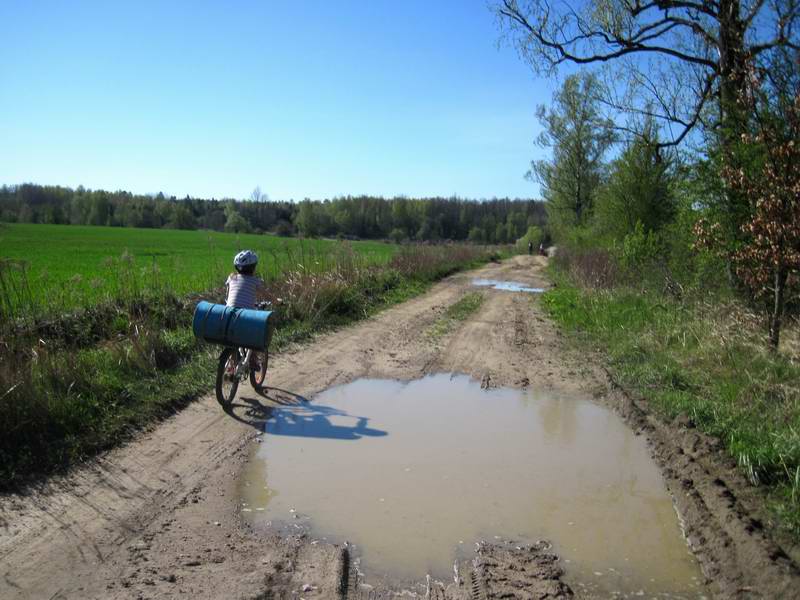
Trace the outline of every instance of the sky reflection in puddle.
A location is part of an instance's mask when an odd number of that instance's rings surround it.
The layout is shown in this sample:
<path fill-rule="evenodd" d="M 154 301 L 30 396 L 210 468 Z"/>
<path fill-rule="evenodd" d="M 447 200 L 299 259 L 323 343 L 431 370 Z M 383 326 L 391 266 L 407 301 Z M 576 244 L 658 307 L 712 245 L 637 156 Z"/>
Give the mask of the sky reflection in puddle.
<path fill-rule="evenodd" d="M 518 282 L 510 281 L 505 281 L 486 279 L 473 279 L 472 284 L 476 286 L 487 287 L 491 287 L 493 289 L 516 292 L 537 293 L 543 293 L 546 289 L 540 288 L 530 287 Z"/>

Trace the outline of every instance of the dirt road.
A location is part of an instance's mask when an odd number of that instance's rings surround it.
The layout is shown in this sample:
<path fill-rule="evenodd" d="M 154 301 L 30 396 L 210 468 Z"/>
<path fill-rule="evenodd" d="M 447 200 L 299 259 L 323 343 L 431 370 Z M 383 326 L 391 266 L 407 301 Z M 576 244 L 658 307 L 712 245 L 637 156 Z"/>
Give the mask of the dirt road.
<path fill-rule="evenodd" d="M 0 497 L 0 598 L 332 598 L 383 597 L 381 591 L 364 592 L 351 568 L 347 547 L 313 543 L 302 535 L 283 537 L 249 531 L 240 516 L 236 478 L 252 450 L 263 422 L 263 412 L 236 412 L 236 419 L 224 414 L 210 394 L 134 441 L 26 497 Z M 684 423 L 663 424 L 649 415 L 645 401 L 630 399 L 615 387 L 592 354 L 569 351 L 533 296 L 481 288 L 486 298 L 480 311 L 434 342 L 427 333 L 447 307 L 474 290 L 472 277 L 512 280 L 547 288 L 543 257 L 518 257 L 444 280 L 425 295 L 388 310 L 371 319 L 275 357 L 270 366 L 270 395 L 279 403 L 284 390 L 308 398 L 329 387 L 363 377 L 409 379 L 436 372 L 469 373 L 486 386 L 537 387 L 586 394 L 615 409 L 648 439 L 713 593 L 720 597 L 798 598 L 800 582 L 797 565 L 767 534 L 757 507 L 762 500 L 712 442 Z M 561 580 L 557 560 L 544 546 L 520 547 L 495 544 L 482 547 L 476 560 L 462 566 L 449 586 L 421 586 L 422 593 L 436 598 L 569 597 L 572 592 Z"/>

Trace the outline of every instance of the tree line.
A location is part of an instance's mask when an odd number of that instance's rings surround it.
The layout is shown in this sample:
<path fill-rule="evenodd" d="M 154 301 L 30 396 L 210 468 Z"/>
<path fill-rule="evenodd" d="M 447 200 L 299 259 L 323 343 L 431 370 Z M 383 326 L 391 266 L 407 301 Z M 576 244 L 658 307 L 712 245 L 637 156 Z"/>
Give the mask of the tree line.
<path fill-rule="evenodd" d="M 443 240 L 470 241 L 480 243 L 511 243 L 540 231 L 547 220 L 543 202 L 531 200 L 494 199 L 482 201 L 453 198 L 388 198 L 369 196 L 344 197 L 321 201 L 304 200 L 300 202 L 271 201 L 256 188 L 248 201 L 168 197 L 161 193 L 157 195 L 138 195 L 123 191 L 113 192 L 56 186 L 27 184 L 0 187 L 0 221 L 11 222 L 154 228 L 203 229 L 232 232 L 353 238 L 432 241 Z"/>

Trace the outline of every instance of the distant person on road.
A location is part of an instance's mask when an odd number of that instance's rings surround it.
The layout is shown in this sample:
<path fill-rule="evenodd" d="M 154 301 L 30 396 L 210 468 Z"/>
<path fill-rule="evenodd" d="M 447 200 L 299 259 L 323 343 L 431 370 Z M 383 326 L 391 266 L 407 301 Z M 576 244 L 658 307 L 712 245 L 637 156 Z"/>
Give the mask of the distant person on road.
<path fill-rule="evenodd" d="M 528 254 L 531 255 L 532 255 L 533 246 L 532 241 L 529 241 L 528 244 Z"/>
<path fill-rule="evenodd" d="M 236 272 L 229 275 L 226 281 L 226 306 L 251 309 L 255 308 L 257 290 L 265 288 L 263 280 L 255 276 L 255 270 L 259 259 L 255 252 L 248 250 L 243 250 L 234 257 L 234 265 Z"/>
<path fill-rule="evenodd" d="M 543 243 L 540 243 L 539 248 L 539 255 L 544 256 L 548 255 L 547 254 L 545 247 Z"/>

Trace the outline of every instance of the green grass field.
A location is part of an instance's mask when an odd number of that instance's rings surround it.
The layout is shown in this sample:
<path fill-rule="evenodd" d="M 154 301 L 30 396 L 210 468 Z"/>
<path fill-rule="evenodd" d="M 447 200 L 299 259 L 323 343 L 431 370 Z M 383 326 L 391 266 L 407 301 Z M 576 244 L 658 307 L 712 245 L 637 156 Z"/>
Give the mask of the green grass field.
<path fill-rule="evenodd" d="M 0 224 L 0 260 L 5 259 L 5 277 L 23 290 L 9 295 L 15 303 L 32 303 L 41 308 L 68 308 L 115 297 L 135 289 L 165 287 L 179 294 L 202 291 L 221 285 L 232 268 L 232 257 L 242 248 L 254 249 L 260 256 L 259 274 L 269 280 L 288 268 L 295 269 L 326 270 L 337 253 L 352 251 L 358 261 L 368 264 L 384 264 L 390 259 L 398 246 L 380 242 L 342 242 L 326 240 L 303 240 L 266 235 L 230 234 L 208 231 L 193 231 L 29 224 Z M 16 261 L 25 262 L 24 280 L 19 266 Z"/>

